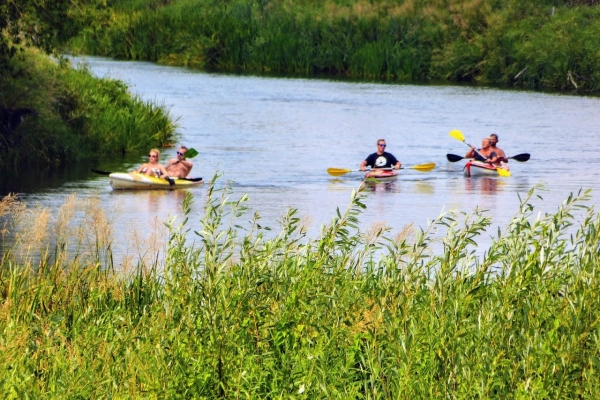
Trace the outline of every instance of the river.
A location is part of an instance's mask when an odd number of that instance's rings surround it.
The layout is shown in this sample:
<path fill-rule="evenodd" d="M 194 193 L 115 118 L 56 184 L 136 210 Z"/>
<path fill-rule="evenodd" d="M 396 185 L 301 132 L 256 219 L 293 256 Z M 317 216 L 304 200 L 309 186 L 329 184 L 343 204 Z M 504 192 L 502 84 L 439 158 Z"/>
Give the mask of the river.
<path fill-rule="evenodd" d="M 366 198 L 367 209 L 360 219 L 363 229 L 383 222 L 399 233 L 408 225 L 424 228 L 444 210 L 472 212 L 475 208 L 484 209 L 493 219 L 492 235 L 516 214 L 520 200 L 535 184 L 543 184 L 544 188 L 533 202 L 541 212 L 553 212 L 570 194 L 582 189 L 592 188 L 592 204 L 597 203 L 600 181 L 596 140 L 600 129 L 600 98 L 474 87 L 368 83 L 207 73 L 144 62 L 117 61 L 103 58 L 74 58 L 75 63 L 86 62 L 94 75 L 121 79 L 143 98 L 165 104 L 179 121 L 182 143 L 199 151 L 192 174 L 209 180 L 217 171 L 223 174 L 219 185 L 230 179 L 232 187 L 231 200 L 248 193 L 250 211 L 243 221 L 250 220 L 255 210 L 261 217 L 261 224 L 277 231 L 279 219 L 289 207 L 297 208 L 311 238 L 334 216 L 336 208 L 347 209 L 352 191 L 360 186 L 361 173 L 350 173 L 337 179 L 326 173 L 328 167 L 355 169 L 368 154 L 374 152 L 378 138 L 385 138 L 390 151 L 408 167 L 429 162 L 438 164 L 432 172 L 420 172 L 407 168 L 395 182 L 372 186 Z M 40 206 L 55 213 L 71 193 L 83 198 L 96 197 L 111 217 L 116 237 L 113 251 L 129 256 L 139 251 L 126 244 L 128 237 L 149 235 L 149 225 L 177 215 L 185 191 L 160 191 L 112 192 L 107 177 L 79 170 L 38 186 L 39 178 L 23 178 L 21 187 L 14 188 L 29 207 Z M 511 160 L 511 178 L 489 177 L 465 178 L 462 174 L 464 162 L 450 163 L 446 158 L 447 152 L 463 156 L 469 147 L 448 135 L 453 128 L 461 130 L 469 144 L 479 145 L 483 137 L 497 132 L 500 146 L 509 156 L 530 152 L 531 160 L 521 163 Z M 190 190 L 195 198 L 190 227 L 198 230 L 207 184 Z M 146 153 L 126 161 L 106 160 L 98 169 L 130 170 L 146 160 Z M 176 147 L 163 150 L 162 162 L 175 155 Z M 489 236 L 477 241 L 483 250 L 489 242 Z"/>

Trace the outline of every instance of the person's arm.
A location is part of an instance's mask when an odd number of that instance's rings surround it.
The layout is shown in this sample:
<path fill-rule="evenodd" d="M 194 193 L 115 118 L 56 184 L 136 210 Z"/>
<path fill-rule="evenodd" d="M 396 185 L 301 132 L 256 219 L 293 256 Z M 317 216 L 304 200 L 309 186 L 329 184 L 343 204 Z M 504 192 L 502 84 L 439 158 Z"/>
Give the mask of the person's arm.
<path fill-rule="evenodd" d="M 401 163 L 395 156 L 390 154 L 390 155 L 388 156 L 392 158 L 389 160 L 392 167 L 392 168 L 397 170 L 400 169 L 401 165 Z"/>
<path fill-rule="evenodd" d="M 476 153 L 475 146 L 472 146 L 470 150 L 466 153 L 465 158 L 475 158 Z"/>
<path fill-rule="evenodd" d="M 497 153 L 493 152 L 487 157 L 486 156 L 485 162 L 492 163 L 492 164 L 500 162 L 499 161 L 499 157 L 495 154 Z"/>
<path fill-rule="evenodd" d="M 508 163 L 509 160 L 508 159 L 506 156 L 506 155 L 503 150 L 499 149 L 497 149 L 498 151 L 498 161 L 501 162 Z"/>
<path fill-rule="evenodd" d="M 173 159 L 169 160 L 166 166 L 166 168 L 168 168 L 180 161 L 176 158 L 171 158 Z"/>
<path fill-rule="evenodd" d="M 192 166 L 193 168 L 193 164 L 192 162 L 185 159 L 181 159 L 183 160 L 179 160 L 181 161 L 179 162 L 187 168 L 191 170 Z"/>
<path fill-rule="evenodd" d="M 360 170 L 364 172 L 365 171 L 366 171 L 367 160 L 363 160 L 360 165 Z"/>

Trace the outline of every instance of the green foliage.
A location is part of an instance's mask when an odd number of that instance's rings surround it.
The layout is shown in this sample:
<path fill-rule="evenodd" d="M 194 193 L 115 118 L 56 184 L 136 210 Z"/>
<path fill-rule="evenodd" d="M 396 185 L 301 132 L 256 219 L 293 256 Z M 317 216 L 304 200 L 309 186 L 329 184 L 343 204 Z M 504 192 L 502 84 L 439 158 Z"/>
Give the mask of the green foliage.
<path fill-rule="evenodd" d="M 97 78 L 84 68 L 74 70 L 66 60 L 54 61 L 34 51 L 25 51 L 11 59 L 11 76 L 4 80 L 0 92 L 0 104 L 9 108 L 25 107 L 37 110 L 39 115 L 35 117 L 27 117 L 14 134 L 18 138 L 19 146 L 8 146 L 0 136 L 0 166 L 7 168 L 22 166 L 50 167 L 85 160 L 97 160 L 104 156 L 145 151 L 149 148 L 162 146 L 174 140 L 176 126 L 170 119 L 164 105 L 157 105 L 130 94 L 123 83 L 115 80 Z"/>
<path fill-rule="evenodd" d="M 387 227 L 364 232 L 358 228 L 364 193 L 353 193 L 349 210 L 339 211 L 316 239 L 306 238 L 295 209 L 282 216 L 280 233 L 266 235 L 258 215 L 246 222 L 245 196 L 232 202 L 228 188 L 216 189 L 216 176 L 208 188 L 201 227 L 196 233 L 185 227 L 194 207 L 190 192 L 183 203 L 183 222 L 168 221 L 170 231 L 164 266 L 140 264 L 133 274 L 120 273 L 97 262 L 104 257 L 76 257 L 70 265 L 58 252 L 61 262 L 14 263 L 9 255 L 2 259 L 0 283 L 2 331 L 0 335 L 0 392 L 17 397 L 91 397 L 278 398 L 282 397 L 337 398 L 596 398 L 600 387 L 598 365 L 600 282 L 596 271 L 600 261 L 600 215 L 584 204 L 590 199 L 588 191 L 570 196 L 554 214 L 539 215 L 530 204 L 531 191 L 510 223 L 494 238 L 484 257 L 475 257 L 474 246 L 490 225 L 490 218 L 477 209 L 472 214 L 444 214 L 413 236 L 390 237 Z M 434 233 L 441 228 L 447 232 L 440 243 Z"/>
<path fill-rule="evenodd" d="M 437 80 L 508 84 L 527 88 L 596 91 L 600 88 L 596 71 L 598 36 L 597 16 L 599 8 L 590 2 L 580 2 L 471 0 L 432 1 L 396 0 L 369 2 L 356 0 L 284 2 L 275 0 L 267 1 L 235 0 L 231 1 L 179 0 L 157 2 L 123 0 L 112 3 L 111 8 L 94 23 L 89 24 L 70 45 L 76 51 L 130 59 L 141 59 L 206 69 L 287 73 L 308 76 L 321 73 L 340 74 L 364 79 L 418 81 Z"/>

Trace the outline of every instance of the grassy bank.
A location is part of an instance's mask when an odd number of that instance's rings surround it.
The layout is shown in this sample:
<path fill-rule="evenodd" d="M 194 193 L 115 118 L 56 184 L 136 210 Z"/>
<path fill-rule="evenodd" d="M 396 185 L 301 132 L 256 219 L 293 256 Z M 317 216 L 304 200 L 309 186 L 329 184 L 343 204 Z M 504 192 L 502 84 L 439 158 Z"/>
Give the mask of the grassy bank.
<path fill-rule="evenodd" d="M 172 65 L 185 65 L 203 69 L 229 71 L 273 72 L 298 75 L 333 74 L 365 79 L 423 82 L 431 81 L 466 82 L 509 85 L 525 88 L 596 92 L 600 90 L 600 76 L 596 67 L 600 62 L 597 50 L 600 46 L 600 7 L 593 1 L 446 0 L 425 1 L 413 0 L 386 0 L 370 2 L 359 0 L 320 1 L 248 0 L 218 1 L 194 0 L 153 1 L 147 0 L 115 0 L 109 9 L 85 13 L 86 26 L 71 43 L 73 50 L 127 59 L 149 60 Z"/>
<path fill-rule="evenodd" d="M 112 269 L 110 262 L 110 234 L 101 211 L 97 211 L 90 239 L 91 251 L 85 251 L 59 234 L 56 241 L 28 242 L 43 255 L 42 262 L 12 261 L 18 253 L 5 254 L 0 270 L 0 292 L 2 296 L 0 344 L 0 392 L 11 397 L 167 397 L 206 398 L 595 398 L 599 396 L 598 353 L 600 329 L 600 280 L 595 270 L 599 264 L 600 215 L 585 206 L 588 193 L 567 199 L 555 214 L 537 216 L 527 197 L 506 229 L 498 234 L 482 259 L 473 257 L 472 246 L 490 224 L 490 218 L 476 211 L 470 215 L 441 215 L 426 231 L 406 231 L 392 238 L 387 228 L 378 226 L 363 232 L 356 227 L 363 205 L 360 191 L 346 212 L 339 212 L 315 239 L 307 238 L 294 209 L 282 217 L 280 234 L 264 237 L 256 222 L 244 232 L 235 228 L 236 220 L 244 217 L 244 198 L 230 202 L 226 189 L 219 192 L 209 185 L 201 228 L 196 234 L 188 232 L 185 222 L 169 222 L 168 246 L 162 263 L 141 260 L 128 275 Z M 65 210 L 45 225 L 57 232 L 74 232 Z M 436 226 L 449 229 L 437 255 L 430 246 Z M 189 218 L 193 200 L 190 193 L 184 203 L 185 218 Z M 20 206 L 5 199 L 1 211 Z M 562 235 L 576 223 L 578 233 Z M 195 247 L 186 242 L 194 235 Z"/>
<path fill-rule="evenodd" d="M 142 152 L 175 141 L 175 125 L 164 105 L 152 103 L 131 94 L 123 83 L 117 80 L 96 78 L 84 68 L 75 69 L 65 60 L 56 61 L 30 47 L 9 60 L 11 68 L 0 74 L 0 106 L 11 109 L 22 108 L 31 108 L 39 112 L 37 116 L 30 115 L 25 117 L 23 123 L 10 135 L 0 136 L 0 168 L 5 170 L 28 167 L 47 168 L 86 160 L 93 161 L 109 157 L 121 156 L 126 153 Z"/>

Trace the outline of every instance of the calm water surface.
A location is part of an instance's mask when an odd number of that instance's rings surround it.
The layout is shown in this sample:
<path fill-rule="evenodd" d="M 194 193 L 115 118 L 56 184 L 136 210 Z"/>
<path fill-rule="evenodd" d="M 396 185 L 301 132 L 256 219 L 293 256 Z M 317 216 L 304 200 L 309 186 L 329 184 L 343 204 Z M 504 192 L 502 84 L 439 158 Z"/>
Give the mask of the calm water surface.
<path fill-rule="evenodd" d="M 310 224 L 309 236 L 316 236 L 321 225 L 330 221 L 337 208 L 346 209 L 351 193 L 361 182 L 361 174 L 355 172 L 336 179 L 326 173 L 327 167 L 356 168 L 368 154 L 374 152 L 377 138 L 386 138 L 388 149 L 407 166 L 428 162 L 437 162 L 437 168 L 428 174 L 406 169 L 396 182 L 374 186 L 366 201 L 368 208 L 361 219 L 364 228 L 383 221 L 397 232 L 410 223 L 423 228 L 443 211 L 454 210 L 470 212 L 478 207 L 489 211 L 495 226 L 504 226 L 517 211 L 519 201 L 535 184 L 544 183 L 545 190 L 538 193 L 544 198 L 534 202 L 542 212 L 553 212 L 569 194 L 583 188 L 593 188 L 593 204 L 598 202 L 600 180 L 597 137 L 600 130 L 600 99 L 596 98 L 466 87 L 400 85 L 211 74 L 141 62 L 127 62 L 98 58 L 74 59 L 85 62 L 97 76 L 121 79 L 145 99 L 165 104 L 179 121 L 182 143 L 199 151 L 192 174 L 209 179 L 219 170 L 225 179 L 233 181 L 233 200 L 247 192 L 250 198 L 249 207 L 261 215 L 263 224 L 277 230 L 277 222 L 289 207 L 295 207 Z M 84 197 L 97 195 L 107 210 L 121 210 L 113 214 L 116 233 L 125 237 L 134 228 L 145 233 L 150 220 L 163 220 L 178 213 L 184 192 L 112 192 L 107 177 L 90 174 L 45 188 L 33 187 L 19 190 L 29 205 L 37 204 L 55 211 L 72 192 Z M 447 163 L 446 153 L 464 155 L 468 147 L 447 135 L 451 129 L 461 129 L 468 143 L 480 144 L 482 138 L 492 133 L 499 134 L 499 145 L 509 156 L 521 153 L 531 153 L 531 160 L 524 163 L 510 161 L 512 178 L 485 177 L 465 178 L 462 174 L 463 163 Z M 192 228 L 197 229 L 206 192 L 205 187 L 190 189 L 195 198 Z M 146 160 L 142 156 L 125 164 L 108 160 L 97 168 L 112 170 L 129 170 Z M 176 155 L 174 149 L 164 149 L 162 162 Z M 480 245 L 484 248 L 490 238 L 481 238 Z"/>

